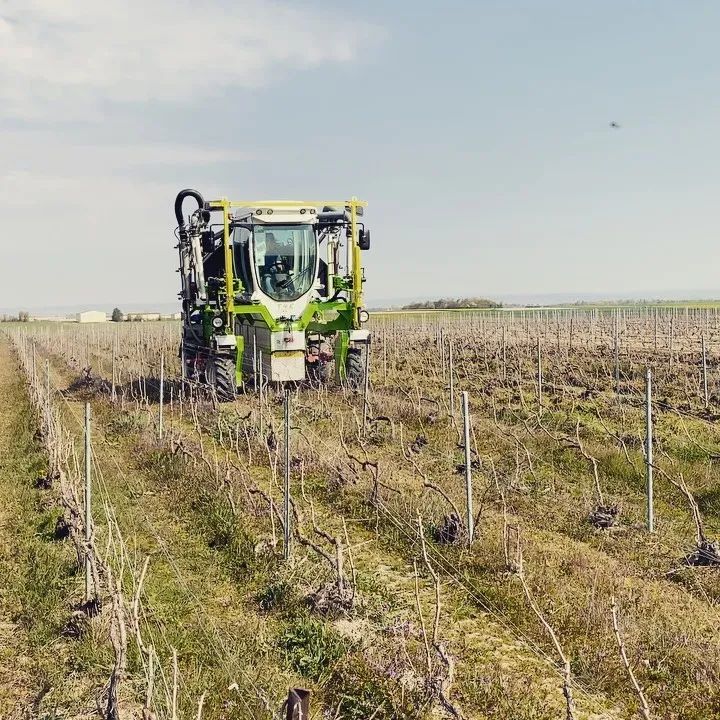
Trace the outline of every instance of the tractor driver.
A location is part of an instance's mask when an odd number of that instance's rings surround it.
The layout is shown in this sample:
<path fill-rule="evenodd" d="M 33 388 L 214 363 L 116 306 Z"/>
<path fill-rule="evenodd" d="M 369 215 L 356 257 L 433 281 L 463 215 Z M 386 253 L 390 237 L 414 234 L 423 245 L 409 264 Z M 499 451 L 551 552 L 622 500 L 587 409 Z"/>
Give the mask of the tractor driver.
<path fill-rule="evenodd" d="M 287 254 L 287 245 L 278 241 L 273 232 L 265 232 L 265 261 L 262 271 L 261 284 L 265 293 L 271 297 L 276 297 L 284 295 L 292 295 L 294 291 L 292 276 L 290 275 L 289 258 Z"/>

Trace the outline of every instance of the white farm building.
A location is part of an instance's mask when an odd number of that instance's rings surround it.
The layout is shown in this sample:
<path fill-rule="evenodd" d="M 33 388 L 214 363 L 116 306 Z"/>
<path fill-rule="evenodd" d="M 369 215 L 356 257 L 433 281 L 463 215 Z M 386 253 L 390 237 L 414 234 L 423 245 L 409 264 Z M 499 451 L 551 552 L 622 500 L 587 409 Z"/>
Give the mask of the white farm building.
<path fill-rule="evenodd" d="M 76 318 L 78 323 L 87 323 L 106 322 L 107 318 L 106 313 L 101 311 L 86 311 L 77 314 Z"/>

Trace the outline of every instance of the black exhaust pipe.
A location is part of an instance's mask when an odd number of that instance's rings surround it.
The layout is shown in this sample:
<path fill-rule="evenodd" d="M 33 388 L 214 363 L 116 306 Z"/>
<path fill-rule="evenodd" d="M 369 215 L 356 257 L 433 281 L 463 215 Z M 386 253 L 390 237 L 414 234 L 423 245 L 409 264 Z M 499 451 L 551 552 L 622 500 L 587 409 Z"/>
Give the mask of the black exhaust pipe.
<path fill-rule="evenodd" d="M 174 208 L 176 219 L 178 223 L 179 235 L 182 240 L 188 239 L 182 210 L 182 206 L 185 199 L 189 197 L 193 198 L 198 203 L 198 209 L 203 209 L 205 204 L 203 197 L 198 191 L 191 189 L 183 189 L 178 194 L 175 201 Z"/>

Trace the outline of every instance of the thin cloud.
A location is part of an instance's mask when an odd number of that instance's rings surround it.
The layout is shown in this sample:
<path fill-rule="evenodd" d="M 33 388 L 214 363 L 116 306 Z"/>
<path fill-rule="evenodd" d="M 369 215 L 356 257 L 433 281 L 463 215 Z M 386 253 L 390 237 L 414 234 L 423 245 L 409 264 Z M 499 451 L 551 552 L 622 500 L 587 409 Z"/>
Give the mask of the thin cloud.
<path fill-rule="evenodd" d="M 123 0 L 70 0 L 59 4 L 56 0 L 5 0 L 0 7 L 0 117 L 30 119 L 51 112 L 56 119 L 99 115 L 102 102 L 189 101 L 232 87 L 255 87 L 267 83 L 276 73 L 313 67 L 326 63 L 345 63 L 357 58 L 361 49 L 378 40 L 384 31 L 375 25 L 312 9 L 292 7 L 289 3 L 239 0 L 229 5 L 216 0 L 198 6 L 190 2 Z"/>
<path fill-rule="evenodd" d="M 78 137 L 58 139 L 52 132 L 31 130 L 4 131 L 0 136 L 0 155 L 3 159 L 4 170 L 17 169 L 41 173 L 69 174 L 79 176 L 99 170 L 104 172 L 131 171 L 147 167 L 166 168 L 215 166 L 224 163 L 235 163 L 252 159 L 254 155 L 252 151 L 225 147 L 213 147 L 196 144 L 188 144 L 124 142 L 120 144 L 96 143 L 84 142 Z"/>

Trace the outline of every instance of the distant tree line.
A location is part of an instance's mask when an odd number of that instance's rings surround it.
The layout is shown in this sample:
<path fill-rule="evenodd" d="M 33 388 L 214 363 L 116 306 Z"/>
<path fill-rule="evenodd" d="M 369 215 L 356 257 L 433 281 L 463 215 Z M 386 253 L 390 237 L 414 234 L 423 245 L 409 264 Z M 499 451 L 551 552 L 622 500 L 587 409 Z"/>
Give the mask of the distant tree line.
<path fill-rule="evenodd" d="M 29 312 L 25 311 L 21 311 L 16 315 L 10 315 L 6 314 L 0 315 L 0 322 L 28 322 L 30 318 Z"/>
<path fill-rule="evenodd" d="M 503 304 L 484 298 L 464 298 L 458 299 L 442 298 L 437 300 L 417 302 L 411 303 L 402 307 L 402 309 L 412 310 L 421 309 L 448 309 L 501 308 Z"/>
<path fill-rule="evenodd" d="M 160 313 L 138 313 L 134 314 L 130 313 L 124 314 L 119 307 L 113 309 L 111 316 L 111 322 L 142 322 L 150 320 L 160 321 L 169 319 L 168 316 L 164 316 Z"/>

